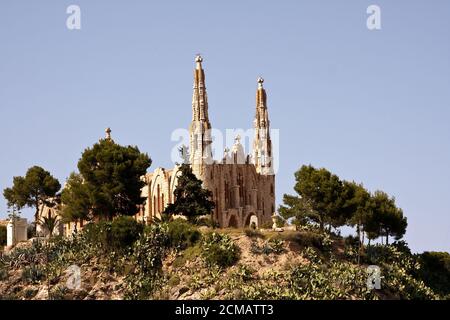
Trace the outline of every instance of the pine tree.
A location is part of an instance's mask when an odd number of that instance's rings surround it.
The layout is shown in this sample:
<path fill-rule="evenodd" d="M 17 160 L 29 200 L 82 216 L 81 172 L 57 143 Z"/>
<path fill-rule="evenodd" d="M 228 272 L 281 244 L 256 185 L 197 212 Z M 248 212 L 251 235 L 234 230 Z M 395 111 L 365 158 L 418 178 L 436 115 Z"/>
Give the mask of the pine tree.
<path fill-rule="evenodd" d="M 212 196 L 212 192 L 202 187 L 202 181 L 194 175 L 189 164 L 185 163 L 180 166 L 181 175 L 178 178 L 178 182 L 174 194 L 175 199 L 174 203 L 168 205 L 165 210 L 164 213 L 169 215 L 178 214 L 186 216 L 189 220 L 193 220 L 194 217 L 204 215 L 209 215 L 215 206 L 214 202 L 209 200 Z"/>

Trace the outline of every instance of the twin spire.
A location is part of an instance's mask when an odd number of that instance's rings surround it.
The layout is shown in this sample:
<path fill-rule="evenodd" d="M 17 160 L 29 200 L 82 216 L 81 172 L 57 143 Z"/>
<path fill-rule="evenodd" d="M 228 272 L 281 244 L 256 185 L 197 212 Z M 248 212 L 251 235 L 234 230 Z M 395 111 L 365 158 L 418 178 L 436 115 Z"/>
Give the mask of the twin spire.
<path fill-rule="evenodd" d="M 209 122 L 208 115 L 208 103 L 205 82 L 205 76 L 204 71 L 202 67 L 202 63 L 203 59 L 199 54 L 195 57 L 196 67 L 194 73 L 193 97 L 192 104 L 193 116 L 192 121 L 205 121 Z"/>
<path fill-rule="evenodd" d="M 195 56 L 195 63 L 192 106 L 192 121 L 190 127 L 190 163 L 192 164 L 194 172 L 199 171 L 202 164 L 206 164 L 212 160 L 211 145 L 212 141 L 211 136 L 211 126 L 208 115 L 208 104 L 205 81 L 205 74 L 202 65 L 203 59 L 200 54 Z M 272 174 L 270 169 L 266 169 L 272 166 L 272 160 L 271 143 L 269 131 L 269 122 L 267 108 L 267 99 L 265 90 L 263 86 L 264 79 L 260 76 L 257 80 L 258 85 L 256 95 L 256 113 L 254 123 L 255 134 L 253 142 L 253 147 L 252 162 L 255 164 L 257 172 L 263 174 Z"/>

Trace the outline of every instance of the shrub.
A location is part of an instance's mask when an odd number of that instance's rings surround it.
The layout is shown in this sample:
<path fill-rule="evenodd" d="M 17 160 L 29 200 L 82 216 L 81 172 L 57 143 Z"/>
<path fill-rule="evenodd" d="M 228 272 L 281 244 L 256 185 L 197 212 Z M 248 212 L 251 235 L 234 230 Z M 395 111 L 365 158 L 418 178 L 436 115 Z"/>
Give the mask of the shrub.
<path fill-rule="evenodd" d="M 184 249 L 188 247 L 193 246 L 201 237 L 201 233 L 197 229 L 197 228 L 192 225 L 188 222 L 182 219 L 176 219 L 168 224 L 168 234 L 171 246 L 175 248 Z"/>
<path fill-rule="evenodd" d="M 360 242 L 357 236 L 350 235 L 344 238 L 344 243 L 346 247 L 349 247 L 358 249 L 360 244 Z"/>
<path fill-rule="evenodd" d="M 255 242 L 252 243 L 250 250 L 253 254 L 264 254 L 268 255 L 273 253 L 276 254 L 280 254 L 285 251 L 284 250 L 284 240 L 283 240 L 279 238 L 273 238 L 266 241 L 265 241 L 263 245 L 261 247 Z"/>
<path fill-rule="evenodd" d="M 177 268 L 181 267 L 185 265 L 186 261 L 192 261 L 201 256 L 202 254 L 202 248 L 201 246 L 198 242 L 196 245 L 189 247 L 183 251 L 182 251 L 181 255 L 176 258 L 173 263 L 173 267 Z"/>
<path fill-rule="evenodd" d="M 321 247 L 322 251 L 329 252 L 332 250 L 332 246 L 334 241 L 332 240 L 330 235 L 327 233 L 326 233 L 322 235 L 321 243 Z"/>
<path fill-rule="evenodd" d="M 134 218 L 126 216 L 120 216 L 111 222 L 107 221 L 100 221 L 96 223 L 91 223 L 85 226 L 83 230 L 83 233 L 86 239 L 93 244 L 99 246 L 106 251 L 123 251 L 130 248 L 133 244 L 140 236 L 142 233 L 144 228 L 143 224 L 137 222 Z"/>
<path fill-rule="evenodd" d="M 279 228 L 281 228 L 285 226 L 286 222 L 284 218 L 278 215 L 276 215 L 275 220 L 276 226 Z"/>
<path fill-rule="evenodd" d="M 7 230 L 6 226 L 2 225 L 0 225 L 0 246 L 5 246 L 7 243 Z"/>
<path fill-rule="evenodd" d="M 114 219 L 111 225 L 111 243 L 113 248 L 118 249 L 130 248 L 134 243 L 140 236 L 143 231 L 144 227 L 142 223 L 137 222 L 133 217 L 121 216 L 115 219 Z"/>
<path fill-rule="evenodd" d="M 272 229 L 273 223 L 273 222 L 269 220 L 270 221 L 266 221 L 261 224 L 260 223 L 260 228 L 263 229 Z"/>
<path fill-rule="evenodd" d="M 158 288 L 162 287 L 163 280 L 161 276 L 162 262 L 165 256 L 169 244 L 168 229 L 167 224 L 154 224 L 149 227 L 134 244 L 131 260 L 135 266 L 133 272 L 127 275 L 125 279 L 126 288 L 125 299 L 148 299 L 153 292 Z"/>
<path fill-rule="evenodd" d="M 253 238 L 259 238 L 263 239 L 265 238 L 264 234 L 263 234 L 259 231 L 255 229 L 250 228 L 246 228 L 244 231 L 244 232 L 248 237 Z"/>
<path fill-rule="evenodd" d="M 27 225 L 27 238 L 30 239 L 36 237 L 36 227 L 35 222 L 33 222 Z"/>
<path fill-rule="evenodd" d="M 235 274 L 239 279 L 243 281 L 247 281 L 252 280 L 254 275 L 256 271 L 251 267 L 247 265 L 239 265 L 238 269 L 236 270 Z"/>
<path fill-rule="evenodd" d="M 234 244 L 231 238 L 227 235 L 214 232 L 208 234 L 204 237 L 202 245 L 203 247 L 203 256 L 206 262 L 209 266 L 216 265 L 220 267 L 227 267 L 232 265 L 238 261 L 240 254 L 239 248 Z"/>
<path fill-rule="evenodd" d="M 32 266 L 26 267 L 24 268 L 22 272 L 22 280 L 28 283 L 36 284 L 38 283 L 45 278 L 45 274 L 44 270 L 40 268 L 41 267 L 34 265 L 30 265 Z"/>
<path fill-rule="evenodd" d="M 400 299 L 435 299 L 438 297 L 431 288 L 427 287 L 423 281 L 417 278 L 417 273 L 420 269 L 420 264 L 415 257 L 407 252 L 410 250 L 405 250 L 404 246 L 398 246 L 397 244 L 387 245 L 377 245 L 368 247 L 364 258 L 366 263 L 380 266 L 382 273 L 384 286 L 388 291 L 396 293 Z"/>
<path fill-rule="evenodd" d="M 267 244 L 270 249 L 270 251 L 276 254 L 280 254 L 280 253 L 284 252 L 284 241 L 281 239 L 270 239 Z"/>
<path fill-rule="evenodd" d="M 200 226 L 204 226 L 212 228 L 215 228 L 219 226 L 217 222 L 213 221 L 210 215 L 203 215 L 205 216 L 200 216 L 195 218 L 194 221 L 195 225 Z"/>
<path fill-rule="evenodd" d="M 82 233 L 86 241 L 94 245 L 102 248 L 106 250 L 109 246 L 111 241 L 110 237 L 111 235 L 111 223 L 106 221 L 100 221 L 96 223 L 92 222 L 84 226 Z"/>
<path fill-rule="evenodd" d="M 367 288 L 366 282 L 367 275 L 364 269 L 347 262 L 340 262 L 332 259 L 328 264 L 321 260 L 311 248 L 309 248 L 303 252 L 303 256 L 309 260 L 309 263 L 296 266 L 292 269 L 288 279 L 290 288 L 295 294 L 297 299 L 368 299 L 375 298 L 374 292 Z"/>
<path fill-rule="evenodd" d="M 7 279 L 8 277 L 8 273 L 6 269 L 0 266 L 0 281 L 3 281 Z"/>
<path fill-rule="evenodd" d="M 279 235 L 279 237 L 285 240 L 297 243 L 298 244 L 303 247 L 314 247 L 320 249 L 322 249 L 323 245 L 323 236 L 317 233 L 306 231 L 298 231 L 296 232 L 292 232 Z"/>
<path fill-rule="evenodd" d="M 425 252 L 417 256 L 420 263 L 420 269 L 418 270 L 418 274 L 419 278 L 423 280 L 427 285 L 437 292 L 443 296 L 450 295 L 450 254 L 447 252 Z"/>

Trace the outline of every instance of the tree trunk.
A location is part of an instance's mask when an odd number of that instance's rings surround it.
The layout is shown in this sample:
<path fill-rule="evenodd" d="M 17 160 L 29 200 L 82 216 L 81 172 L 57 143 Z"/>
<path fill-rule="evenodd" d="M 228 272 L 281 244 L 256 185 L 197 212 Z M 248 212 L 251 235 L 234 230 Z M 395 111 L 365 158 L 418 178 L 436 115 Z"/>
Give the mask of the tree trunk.
<path fill-rule="evenodd" d="M 39 216 L 39 203 L 37 200 L 35 205 L 36 207 L 36 208 L 34 220 L 35 224 L 34 226 L 35 232 L 35 234 L 36 238 L 38 236 L 37 233 L 37 228 Z"/>
<path fill-rule="evenodd" d="M 361 245 L 361 237 L 360 224 L 357 224 L 357 229 L 358 245 L 358 251 L 357 262 L 359 266 L 360 261 Z"/>

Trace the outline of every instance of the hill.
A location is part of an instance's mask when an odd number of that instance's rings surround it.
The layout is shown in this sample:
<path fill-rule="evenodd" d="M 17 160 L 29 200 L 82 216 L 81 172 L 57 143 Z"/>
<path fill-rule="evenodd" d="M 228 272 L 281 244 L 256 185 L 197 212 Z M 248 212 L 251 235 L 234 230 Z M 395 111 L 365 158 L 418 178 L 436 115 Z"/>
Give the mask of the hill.
<path fill-rule="evenodd" d="M 0 296 L 4 299 L 443 299 L 450 289 L 441 281 L 448 281 L 448 271 L 440 271 L 440 288 L 424 275 L 430 275 L 419 261 L 421 257 L 413 255 L 400 243 L 384 246 L 365 247 L 358 265 L 357 246 L 353 238 L 343 238 L 334 234 L 321 234 L 315 230 L 287 231 L 282 232 L 228 229 L 213 229 L 206 227 L 197 227 L 181 220 L 149 226 L 140 231 L 128 226 L 111 234 L 112 223 L 99 224 L 88 228 L 72 238 L 56 238 L 46 241 L 35 241 L 22 245 L 3 255 L 0 260 Z M 381 268 L 381 290 L 367 288 L 367 266 L 376 264 Z M 76 286 L 76 276 L 73 265 L 80 268 L 80 287 Z"/>

